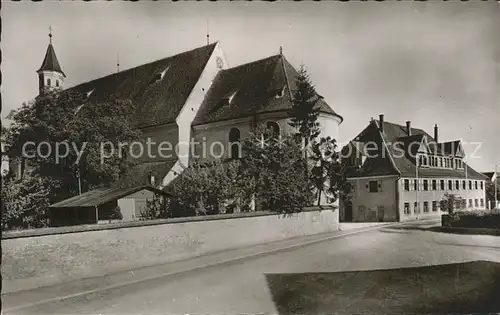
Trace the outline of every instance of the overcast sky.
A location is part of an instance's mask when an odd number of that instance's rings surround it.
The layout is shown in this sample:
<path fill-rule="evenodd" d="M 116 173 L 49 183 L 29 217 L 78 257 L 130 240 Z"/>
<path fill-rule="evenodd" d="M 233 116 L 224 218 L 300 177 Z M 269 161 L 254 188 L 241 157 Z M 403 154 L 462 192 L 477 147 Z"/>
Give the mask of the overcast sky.
<path fill-rule="evenodd" d="M 500 2 L 474 2 L 299 2 L 281 3 L 253 2 L 93 2 L 46 1 L 38 3 L 24 2 L 2 2 L 2 119 L 12 110 L 36 95 L 38 82 L 36 72 L 41 64 L 48 42 L 48 28 L 52 25 L 54 46 L 61 66 L 67 76 L 65 86 L 70 86 L 115 72 L 118 52 L 121 70 L 204 45 L 208 20 L 211 41 L 220 41 L 230 67 L 277 54 L 281 45 L 285 56 L 295 67 L 305 64 L 318 91 L 345 120 L 340 129 L 340 142 L 349 141 L 366 126 L 370 119 L 384 113 L 386 120 L 404 125 L 406 120 L 411 120 L 414 127 L 422 128 L 432 135 L 434 123 L 439 124 L 441 141 L 460 139 L 467 142 L 483 142 L 482 146 L 470 164 L 479 171 L 492 171 L 495 163 L 500 165 Z M 465 151 L 470 154 L 475 150 L 475 145 L 465 145 Z"/>

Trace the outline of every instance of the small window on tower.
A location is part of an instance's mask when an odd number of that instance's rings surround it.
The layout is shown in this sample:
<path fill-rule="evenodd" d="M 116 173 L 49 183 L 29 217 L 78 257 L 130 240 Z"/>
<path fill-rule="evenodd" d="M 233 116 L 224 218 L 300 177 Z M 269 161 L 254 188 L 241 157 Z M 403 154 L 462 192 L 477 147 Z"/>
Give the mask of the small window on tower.
<path fill-rule="evenodd" d="M 56 87 L 59 87 L 59 82 L 60 81 L 56 80 Z"/>
<path fill-rule="evenodd" d="M 50 86 L 51 84 L 51 80 L 49 77 L 47 80 L 47 85 Z"/>

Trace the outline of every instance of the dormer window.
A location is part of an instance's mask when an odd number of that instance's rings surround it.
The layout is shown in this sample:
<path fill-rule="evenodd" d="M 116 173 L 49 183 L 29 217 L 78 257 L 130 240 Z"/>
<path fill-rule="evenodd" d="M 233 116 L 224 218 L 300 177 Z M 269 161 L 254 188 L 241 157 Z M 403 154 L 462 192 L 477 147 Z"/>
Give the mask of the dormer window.
<path fill-rule="evenodd" d="M 282 98 L 285 94 L 285 87 L 284 85 L 281 89 L 277 89 L 275 92 L 275 98 Z"/>
<path fill-rule="evenodd" d="M 217 109 L 221 107 L 229 105 L 232 101 L 237 92 L 238 91 L 234 91 L 232 92 L 227 94 L 222 98 L 221 99 L 217 105 Z"/>
<path fill-rule="evenodd" d="M 150 83 L 152 84 L 161 81 L 163 79 L 166 73 L 169 69 L 169 67 L 168 67 L 163 70 L 163 71 L 156 74 L 155 74 Z"/>
<path fill-rule="evenodd" d="M 86 93 L 86 98 L 88 99 L 94 91 L 96 89 L 93 89 L 89 91 Z"/>

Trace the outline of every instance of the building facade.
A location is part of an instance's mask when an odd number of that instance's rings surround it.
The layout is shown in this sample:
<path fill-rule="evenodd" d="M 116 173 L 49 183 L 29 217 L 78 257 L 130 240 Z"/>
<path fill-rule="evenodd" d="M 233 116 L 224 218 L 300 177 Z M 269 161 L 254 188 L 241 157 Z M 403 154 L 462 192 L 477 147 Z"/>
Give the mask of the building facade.
<path fill-rule="evenodd" d="M 342 203 L 340 214 L 341 220 L 358 222 L 371 221 L 403 221 L 428 218 L 439 215 L 446 209 L 440 209 L 440 202 L 448 194 L 464 200 L 466 209 L 486 209 L 485 190 L 486 177 L 468 166 L 464 160 L 465 155 L 460 141 L 438 142 L 438 126 L 434 127 L 434 138 L 421 129 L 412 128 L 409 121 L 404 126 L 384 121 L 384 116 L 380 115 L 379 120 L 372 120 L 367 127 L 346 146 L 342 150 L 343 163 L 348 169 L 348 179 L 353 188 L 347 201 Z"/>

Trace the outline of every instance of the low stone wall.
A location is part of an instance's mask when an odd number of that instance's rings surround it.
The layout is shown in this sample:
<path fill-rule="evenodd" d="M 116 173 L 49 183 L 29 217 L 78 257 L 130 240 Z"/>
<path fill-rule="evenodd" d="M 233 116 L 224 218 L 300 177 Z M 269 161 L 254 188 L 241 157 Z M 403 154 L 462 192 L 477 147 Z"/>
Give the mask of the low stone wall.
<path fill-rule="evenodd" d="M 314 209 L 291 215 L 279 215 L 268 213 L 253 213 L 197 218 L 191 218 L 141 222 L 134 222 L 135 226 L 121 227 L 117 224 L 112 224 L 107 228 L 103 225 L 54 229 L 41 231 L 4 233 L 2 241 L 3 259 L 2 263 L 3 289 L 4 293 L 30 289 L 84 278 L 100 276 L 122 271 L 185 259 L 213 252 L 296 237 L 334 231 L 338 231 L 338 210 L 327 208 L 322 210 Z"/>

